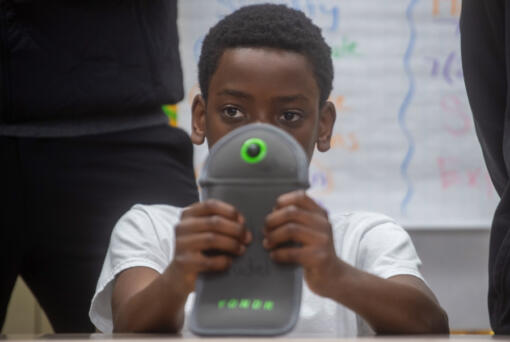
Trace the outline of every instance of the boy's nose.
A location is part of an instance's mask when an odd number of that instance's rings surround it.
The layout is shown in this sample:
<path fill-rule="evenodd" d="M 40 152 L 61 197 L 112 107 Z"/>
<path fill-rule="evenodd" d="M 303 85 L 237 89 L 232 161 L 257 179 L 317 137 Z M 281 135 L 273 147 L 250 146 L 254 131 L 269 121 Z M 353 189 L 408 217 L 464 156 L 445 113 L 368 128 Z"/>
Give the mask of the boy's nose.
<path fill-rule="evenodd" d="M 272 122 L 270 118 L 270 115 L 265 113 L 257 113 L 257 114 L 254 121 L 252 122 L 257 123 L 262 123 L 271 124 Z"/>

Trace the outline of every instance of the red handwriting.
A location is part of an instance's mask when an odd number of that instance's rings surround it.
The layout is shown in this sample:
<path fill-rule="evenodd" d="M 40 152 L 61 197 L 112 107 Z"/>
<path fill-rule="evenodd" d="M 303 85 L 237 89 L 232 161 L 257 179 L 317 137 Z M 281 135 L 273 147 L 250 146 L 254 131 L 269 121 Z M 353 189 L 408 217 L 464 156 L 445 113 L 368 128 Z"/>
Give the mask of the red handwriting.
<path fill-rule="evenodd" d="M 461 187 L 476 188 L 484 190 L 486 193 L 488 198 L 492 198 L 495 193 L 491 180 L 487 171 L 481 167 L 477 167 L 470 169 L 465 169 L 458 159 L 451 157 L 438 157 L 437 162 L 442 189 L 447 190 L 456 187 Z"/>
<path fill-rule="evenodd" d="M 443 117 L 448 121 L 444 125 L 445 129 L 452 135 L 457 137 L 459 136 L 463 136 L 470 133 L 472 129 L 472 121 L 471 117 L 466 108 L 466 106 L 460 99 L 457 95 L 451 94 L 442 97 L 440 103 L 442 109 L 444 113 L 449 114 Z"/>

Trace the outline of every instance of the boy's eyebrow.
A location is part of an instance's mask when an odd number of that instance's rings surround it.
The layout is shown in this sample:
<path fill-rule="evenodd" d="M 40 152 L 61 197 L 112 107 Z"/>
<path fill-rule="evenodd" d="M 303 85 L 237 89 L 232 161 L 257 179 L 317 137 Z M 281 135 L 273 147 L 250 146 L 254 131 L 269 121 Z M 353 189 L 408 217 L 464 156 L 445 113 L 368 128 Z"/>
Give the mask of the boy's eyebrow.
<path fill-rule="evenodd" d="M 297 95 L 293 95 L 277 96 L 275 99 L 276 102 L 284 102 L 284 103 L 288 102 L 292 102 L 300 100 L 304 101 L 308 101 L 309 99 L 305 95 L 301 94 L 295 94 Z"/>
<path fill-rule="evenodd" d="M 275 103 L 276 102 L 291 102 L 299 100 L 303 100 L 305 101 L 310 100 L 305 95 L 301 94 L 296 94 L 294 95 L 290 95 L 278 96 L 274 98 Z M 250 99 L 254 97 L 249 94 L 238 90 L 228 89 L 224 89 L 217 93 L 218 96 L 225 95 L 232 96 L 240 98 L 245 98 Z"/>
<path fill-rule="evenodd" d="M 241 91 L 230 89 L 224 89 L 217 93 L 218 96 L 225 95 L 237 97 L 242 98 L 252 98 L 252 96 L 248 94 Z"/>

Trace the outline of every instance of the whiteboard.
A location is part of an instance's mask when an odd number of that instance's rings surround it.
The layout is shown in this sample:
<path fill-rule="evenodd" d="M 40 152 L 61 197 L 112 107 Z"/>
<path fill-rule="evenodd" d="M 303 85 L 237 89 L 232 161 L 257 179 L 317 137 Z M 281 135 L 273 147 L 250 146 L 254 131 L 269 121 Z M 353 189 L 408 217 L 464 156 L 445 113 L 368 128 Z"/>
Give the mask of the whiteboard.
<path fill-rule="evenodd" d="M 330 98 L 337 110 L 332 149 L 325 153 L 315 152 L 310 169 L 311 195 L 331 212 L 360 210 L 381 212 L 394 218 L 406 228 L 455 229 L 488 228 L 499 197 L 492 186 L 475 132 L 463 81 L 460 53 L 459 24 L 461 0 L 288 0 L 276 1 L 301 10 L 320 27 L 327 42 L 331 46 L 335 71 L 334 87 Z M 197 65 L 202 40 L 209 28 L 224 16 L 244 5 L 269 1 L 239 0 L 180 0 L 179 5 L 180 50 L 183 63 L 186 97 L 179 105 L 179 125 L 190 133 L 190 106 L 194 95 L 198 92 Z M 195 148 L 195 166 L 198 173 L 208 152 L 205 146 Z"/>

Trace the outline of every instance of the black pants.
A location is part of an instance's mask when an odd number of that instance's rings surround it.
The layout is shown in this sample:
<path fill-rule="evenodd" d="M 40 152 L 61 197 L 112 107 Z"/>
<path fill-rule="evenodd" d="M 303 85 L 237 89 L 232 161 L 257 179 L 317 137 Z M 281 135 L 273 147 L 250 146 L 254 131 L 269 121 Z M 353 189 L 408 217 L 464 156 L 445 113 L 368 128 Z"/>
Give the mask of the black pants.
<path fill-rule="evenodd" d="M 488 301 L 491 325 L 496 334 L 510 334 L 510 185 L 509 181 L 510 161 L 510 100 L 508 84 L 510 80 L 510 2 L 503 0 L 463 0 L 461 20 L 461 35 L 462 57 L 465 82 L 477 132 L 491 178 L 501 199 L 494 216 L 491 232 L 489 264 L 489 288 Z"/>
<path fill-rule="evenodd" d="M 119 217 L 135 203 L 155 204 L 160 203 L 185 206 L 197 200 L 197 192 L 192 165 L 192 147 L 186 132 L 165 125 L 116 133 L 75 138 L 35 139 L 0 137 L 0 261 L 0 327 L 5 319 L 6 307 L 17 276 L 21 275 L 40 302 L 56 332 L 90 332 L 94 329 L 88 317 L 88 311 L 109 242 L 111 231 Z"/>

